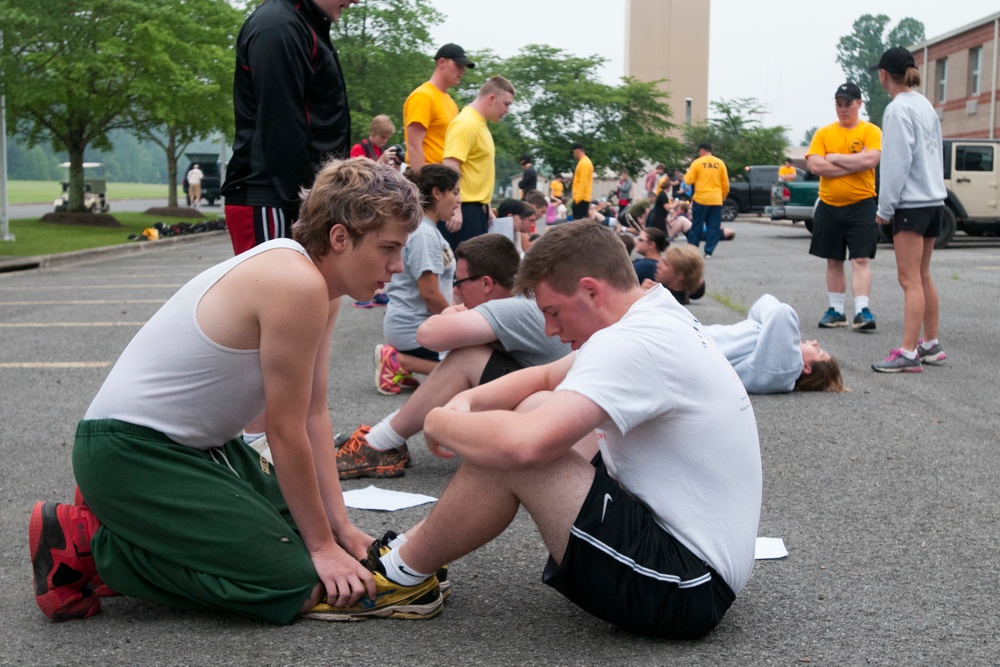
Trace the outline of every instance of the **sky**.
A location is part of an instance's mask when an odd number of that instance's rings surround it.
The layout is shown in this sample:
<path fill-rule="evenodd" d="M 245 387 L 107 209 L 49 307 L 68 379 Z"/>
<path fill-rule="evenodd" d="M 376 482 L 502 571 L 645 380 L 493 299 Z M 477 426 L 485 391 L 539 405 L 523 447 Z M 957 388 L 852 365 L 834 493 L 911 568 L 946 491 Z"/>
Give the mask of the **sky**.
<path fill-rule="evenodd" d="M 996 0 L 954 0 L 947 2 L 900 0 L 839 0 L 836 12 L 833 3 L 810 0 L 711 0 L 711 17 L 709 59 L 709 100 L 755 97 L 765 111 L 759 119 L 766 126 L 787 126 L 790 143 L 798 145 L 808 129 L 835 121 L 833 94 L 845 77 L 836 60 L 837 40 L 850 33 L 854 20 L 865 14 L 884 14 L 890 17 L 889 29 L 908 16 L 923 22 L 927 39 L 936 37 L 1000 11 Z M 625 17 L 626 0 L 507 0 L 487 5 L 476 0 L 429 0 L 447 18 L 431 31 L 436 45 L 454 41 L 468 50 L 489 48 L 502 57 L 514 56 L 525 44 L 545 43 L 579 56 L 599 55 L 608 60 L 600 75 L 607 84 L 618 84 L 624 73 Z M 674 106 L 674 119 L 682 117 L 684 110 Z"/>

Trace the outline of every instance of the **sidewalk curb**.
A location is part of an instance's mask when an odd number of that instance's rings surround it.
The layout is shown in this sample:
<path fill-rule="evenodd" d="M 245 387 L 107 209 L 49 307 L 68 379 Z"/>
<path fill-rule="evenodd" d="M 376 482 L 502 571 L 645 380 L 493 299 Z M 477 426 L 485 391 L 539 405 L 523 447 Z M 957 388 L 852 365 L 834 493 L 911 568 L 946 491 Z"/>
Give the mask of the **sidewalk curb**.
<path fill-rule="evenodd" d="M 164 238 L 154 241 L 135 242 L 48 255 L 20 257 L 0 257 L 0 273 L 5 273 L 51 267 L 102 257 L 144 252 L 181 243 L 210 240 L 229 233 L 225 229 Z"/>

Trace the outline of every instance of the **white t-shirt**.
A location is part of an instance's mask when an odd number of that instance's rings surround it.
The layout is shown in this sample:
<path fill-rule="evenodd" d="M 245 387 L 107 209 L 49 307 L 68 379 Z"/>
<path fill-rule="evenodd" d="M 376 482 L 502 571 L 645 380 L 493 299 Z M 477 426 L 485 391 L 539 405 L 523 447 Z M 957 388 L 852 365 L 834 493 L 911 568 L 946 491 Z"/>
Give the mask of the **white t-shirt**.
<path fill-rule="evenodd" d="M 607 412 L 609 419 L 598 432 L 600 448 L 610 475 L 652 511 L 658 524 L 716 570 L 737 594 L 747 582 L 752 570 L 761 503 L 762 477 L 757 428 L 751 402 L 737 375 L 698 321 L 659 284 L 634 304 L 620 321 L 594 334 L 578 351 L 573 366 L 556 391 L 570 390 L 589 398 Z"/>
<path fill-rule="evenodd" d="M 194 168 L 188 172 L 187 177 L 188 183 L 191 185 L 199 185 L 201 182 L 204 176 L 203 172 L 199 168 Z"/>
<path fill-rule="evenodd" d="M 384 341 L 401 351 L 412 350 L 419 347 L 416 338 L 416 330 L 431 314 L 419 292 L 417 281 L 427 271 L 437 275 L 439 289 L 447 301 L 451 303 L 456 262 L 453 251 L 436 226 L 429 218 L 424 217 L 416 231 L 410 234 L 402 253 L 404 268 L 402 272 L 394 275 L 384 291 L 390 298 L 383 324 Z"/>

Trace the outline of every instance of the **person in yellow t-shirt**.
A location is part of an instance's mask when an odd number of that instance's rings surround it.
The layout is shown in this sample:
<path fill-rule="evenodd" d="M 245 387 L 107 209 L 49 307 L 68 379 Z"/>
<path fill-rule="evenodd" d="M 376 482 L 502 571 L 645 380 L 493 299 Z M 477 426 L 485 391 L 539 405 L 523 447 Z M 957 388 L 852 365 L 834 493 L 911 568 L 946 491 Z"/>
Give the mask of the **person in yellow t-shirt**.
<path fill-rule="evenodd" d="M 778 171 L 778 177 L 781 182 L 791 182 L 796 180 L 797 176 L 797 171 L 793 165 L 791 158 L 786 157 L 783 166 L 780 167 Z"/>
<path fill-rule="evenodd" d="M 573 220 L 583 220 L 588 218 L 592 198 L 594 169 L 592 161 L 586 154 L 584 144 L 575 141 L 572 145 L 572 153 L 577 162 L 573 177 L 572 190 L 573 197 L 572 212 Z"/>
<path fill-rule="evenodd" d="M 443 163 L 461 174 L 460 187 L 461 205 L 450 221 L 438 222 L 439 230 L 454 250 L 460 242 L 487 232 L 492 210 L 490 206 L 495 186 L 495 145 L 486 121 L 498 122 L 506 115 L 514 98 L 515 90 L 510 81 L 501 76 L 494 76 L 483 84 L 474 100 L 459 113 L 449 126 L 445 138 Z"/>
<path fill-rule="evenodd" d="M 837 88 L 835 99 L 838 121 L 817 130 L 813 136 L 806 158 L 810 170 L 820 176 L 819 200 L 814 217 L 809 253 L 826 260 L 826 278 L 829 306 L 819 322 L 820 328 L 847 327 L 848 321 L 845 312 L 846 290 L 845 262 L 849 254 L 852 270 L 851 286 L 854 297 L 853 329 L 865 332 L 876 330 L 876 320 L 869 307 L 872 278 L 870 260 L 875 257 L 877 244 L 875 169 L 881 158 L 881 130 L 873 124 L 858 118 L 862 103 L 860 87 L 848 81 Z"/>
<path fill-rule="evenodd" d="M 693 161 L 684 177 L 684 182 L 694 188 L 692 199 L 692 226 L 687 235 L 688 240 L 696 249 L 702 240 L 705 240 L 704 254 L 706 258 L 710 258 L 722 236 L 721 225 L 722 205 L 729 192 L 729 182 L 728 171 L 724 162 L 712 154 L 711 144 L 704 143 L 699 146 L 699 157 Z"/>
<path fill-rule="evenodd" d="M 422 84 L 407 97 L 403 107 L 404 141 L 406 148 L 405 160 L 415 171 L 425 164 L 442 162 L 445 137 L 449 125 L 458 113 L 457 103 L 447 94 L 448 89 L 459 84 L 467 68 L 474 68 L 476 64 L 468 60 L 462 47 L 451 43 L 441 46 L 435 56 L 435 69 L 429 81 Z"/>
<path fill-rule="evenodd" d="M 554 174 L 549 184 L 550 196 L 562 200 L 564 188 L 563 178 L 561 174 Z"/>

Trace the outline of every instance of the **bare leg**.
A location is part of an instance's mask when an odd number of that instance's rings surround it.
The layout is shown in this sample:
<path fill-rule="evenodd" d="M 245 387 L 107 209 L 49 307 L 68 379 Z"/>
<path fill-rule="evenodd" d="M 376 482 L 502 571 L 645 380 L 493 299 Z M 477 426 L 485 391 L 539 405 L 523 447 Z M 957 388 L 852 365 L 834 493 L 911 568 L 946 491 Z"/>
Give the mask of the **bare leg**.
<path fill-rule="evenodd" d="M 477 386 L 492 352 L 492 348 L 484 345 L 456 349 L 452 351 L 439 363 L 389 422 L 393 430 L 403 438 L 409 438 L 423 430 L 424 419 L 433 408 L 442 406 L 459 393 L 472 387 Z"/>
<path fill-rule="evenodd" d="M 427 375 L 437 366 L 439 362 L 425 359 L 398 352 L 398 359 L 401 367 L 406 371 L 412 373 L 417 373 Z"/>
<path fill-rule="evenodd" d="M 846 290 L 846 275 L 843 261 L 828 259 L 827 261 L 826 282 L 828 292 L 835 293 L 844 293 Z"/>
<path fill-rule="evenodd" d="M 925 313 L 925 297 L 921 272 L 923 260 L 923 252 L 924 240 L 922 236 L 912 231 L 900 231 L 895 235 L 893 240 L 897 266 L 898 281 L 904 292 L 904 321 L 902 341 L 902 348 L 908 350 L 915 351 Z"/>
<path fill-rule="evenodd" d="M 930 340 L 938 339 L 939 334 L 939 305 L 938 294 L 930 273 L 930 265 L 935 239 L 931 238 L 925 238 L 921 262 L 921 280 L 923 287 L 924 301 L 923 331 L 925 339 Z"/>
<path fill-rule="evenodd" d="M 872 280 L 870 261 L 868 258 L 851 259 L 852 271 L 852 292 L 854 297 L 863 296 L 870 296 Z"/>

